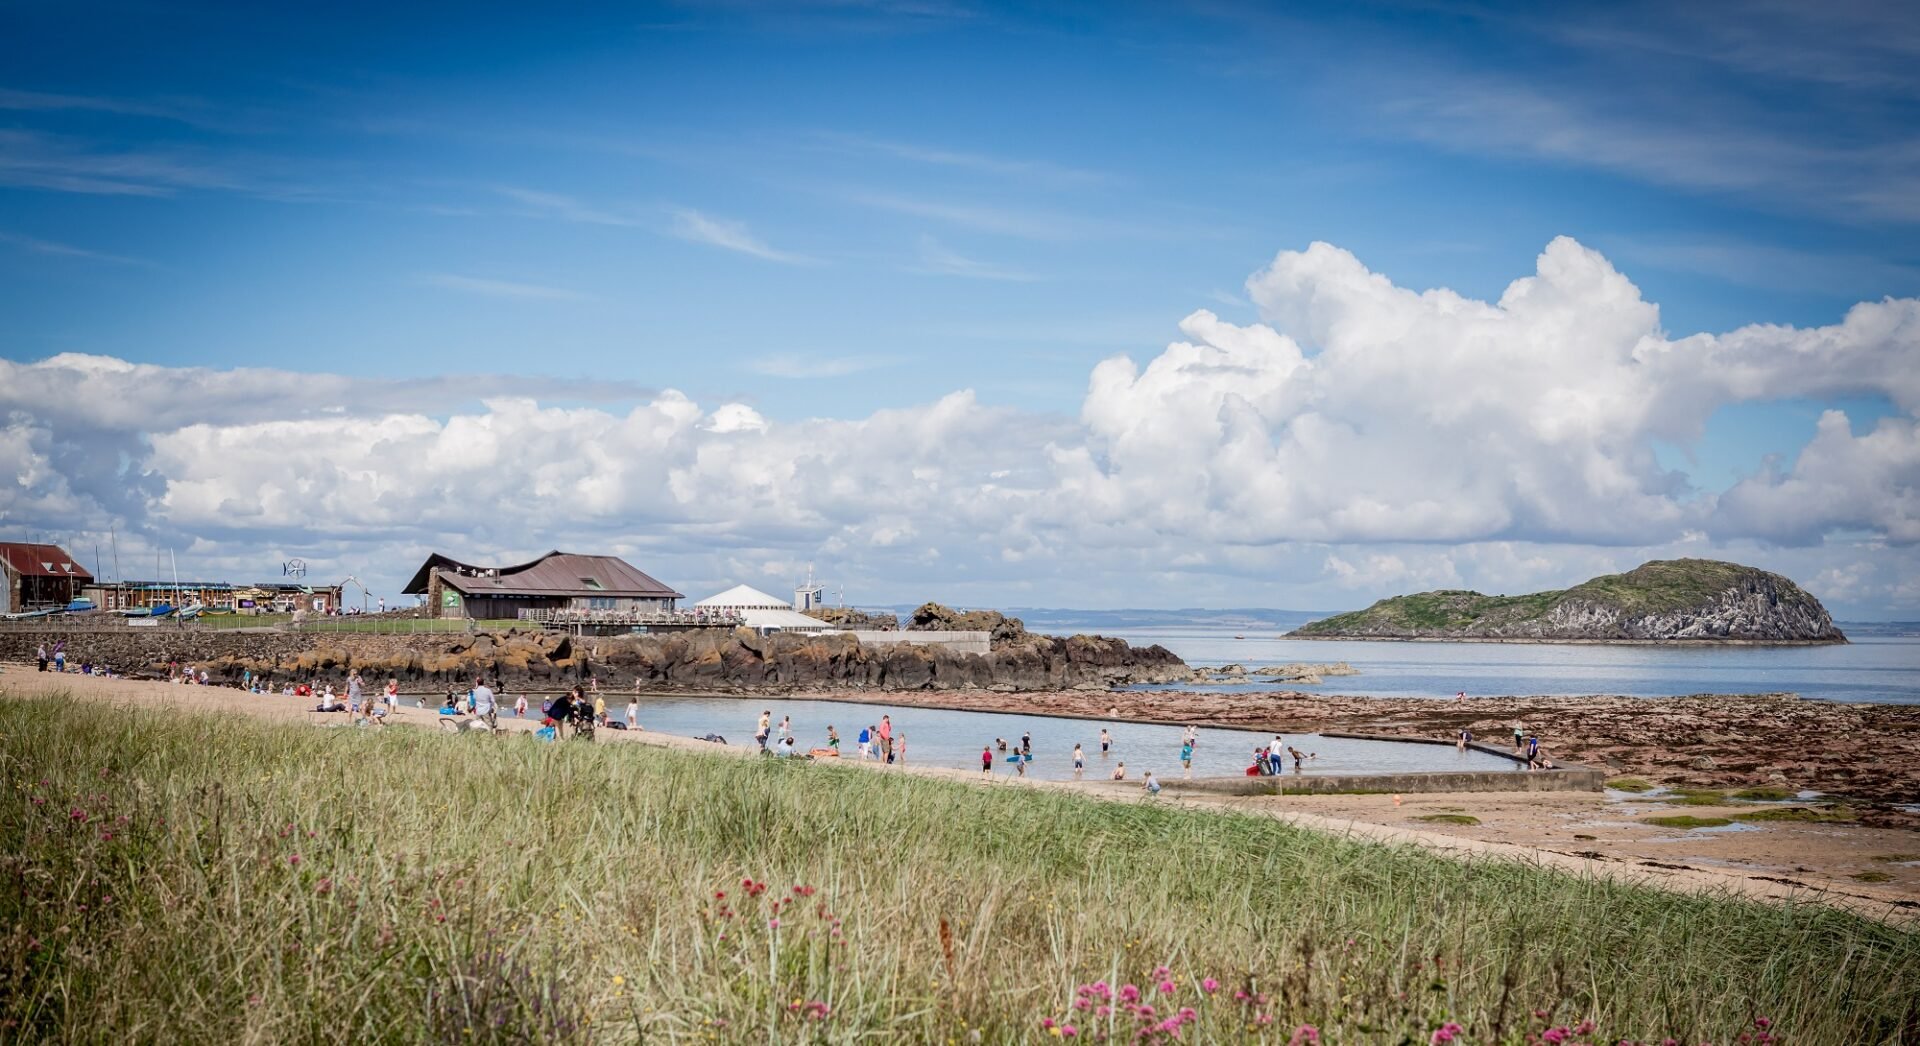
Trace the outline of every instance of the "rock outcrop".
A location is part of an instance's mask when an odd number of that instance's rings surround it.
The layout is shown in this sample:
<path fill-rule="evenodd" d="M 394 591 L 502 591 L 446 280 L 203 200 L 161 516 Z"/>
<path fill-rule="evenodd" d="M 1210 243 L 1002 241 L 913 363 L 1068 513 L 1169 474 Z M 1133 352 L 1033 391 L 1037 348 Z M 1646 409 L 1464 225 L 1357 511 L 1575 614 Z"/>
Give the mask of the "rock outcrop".
<path fill-rule="evenodd" d="M 907 631 L 982 631 L 990 633 L 992 641 L 995 645 L 1016 640 L 1027 635 L 1022 619 L 1013 618 L 993 610 L 957 611 L 937 603 L 929 602 L 913 611 L 906 626 Z"/>
<path fill-rule="evenodd" d="M 1785 577 L 1743 565 L 1707 560 L 1652 561 L 1624 574 L 1600 576 L 1571 589 L 1518 596 L 1490 596 L 1468 591 L 1446 590 L 1383 599 L 1367 609 L 1310 623 L 1290 634 L 1296 638 L 1464 639 L 1625 642 L 1771 642 L 1846 643 L 1846 638 L 1817 599 Z"/>
<path fill-rule="evenodd" d="M 859 631 L 894 631 L 900 628 L 898 616 L 892 613 L 881 611 L 866 611 L 851 607 L 817 607 L 803 613 L 817 619 L 845 629 Z"/>
<path fill-rule="evenodd" d="M 1004 691 L 1098 689 L 1138 682 L 1167 682 L 1185 678 L 1190 670 L 1179 658 L 1158 645 L 1139 649 L 1119 639 L 1094 636 L 1051 637 L 1020 632 L 983 655 L 962 653 L 940 644 L 863 645 L 846 632 L 812 635 L 715 630 L 595 638 L 521 629 L 502 633 L 396 635 L 105 627 L 94 630 L 0 632 L 0 659 L 26 661 L 39 641 L 65 637 L 71 662 L 94 661 L 127 675 L 164 677 L 173 663 L 206 670 L 218 682 L 236 682 L 248 673 L 274 681 L 338 680 L 354 669 L 377 681 L 396 677 L 409 692 L 460 684 L 480 675 L 504 680 L 510 688 L 559 689 L 590 678 L 615 688 L 644 687 L 701 690 L 790 689 L 991 689 Z"/>

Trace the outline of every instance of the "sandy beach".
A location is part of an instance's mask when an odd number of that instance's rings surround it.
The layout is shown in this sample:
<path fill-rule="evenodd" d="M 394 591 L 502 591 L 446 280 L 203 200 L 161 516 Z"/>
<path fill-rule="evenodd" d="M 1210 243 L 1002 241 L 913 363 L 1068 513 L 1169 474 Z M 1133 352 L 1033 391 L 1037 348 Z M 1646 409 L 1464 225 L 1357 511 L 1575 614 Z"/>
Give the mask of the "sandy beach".
<path fill-rule="evenodd" d="M 1676 890 L 1723 890 L 1760 898 L 1830 903 L 1884 919 L 1920 919 L 1920 830 L 1893 817 L 1852 823 L 1770 823 L 1717 831 L 1686 831 L 1647 824 L 1646 817 L 1678 813 L 1712 817 L 1716 808 L 1580 793 L 1299 796 L 1233 798 L 1182 793 L 1178 777 L 1167 777 L 1163 801 L 1279 818 L 1300 826 L 1388 843 L 1416 845 L 1465 859 L 1520 860 L 1582 874 L 1640 881 Z M 39 675 L 30 666 L 0 665 L 0 699 L 63 691 L 80 700 L 234 715 L 349 730 L 347 715 L 312 713 L 309 699 L 249 694 L 238 690 L 97 677 Z M 1063 699 L 1130 701 L 1120 714 L 1135 718 L 1174 718 L 1170 695 L 974 695 L 996 703 L 969 701 L 961 708 L 1056 712 L 1051 703 Z M 1330 718 L 1226 719 L 1228 725 L 1281 722 L 1296 730 L 1312 725 L 1425 728 L 1398 709 L 1382 707 L 1365 723 L 1344 702 L 1362 699 L 1317 700 L 1310 715 Z M 999 777 L 995 787 L 1060 788 L 1118 800 L 1141 801 L 1139 786 L 1102 781 L 1046 782 Z M 607 730 L 597 734 L 603 743 L 662 745 L 744 757 L 752 751 L 655 733 Z M 403 708 L 393 729 L 440 729 L 431 709 Z M 904 772 L 978 783 L 979 775 L 966 770 L 914 766 Z M 865 694 L 863 699 L 902 706 L 939 703 L 911 699 L 935 695 Z M 508 733 L 530 732 L 536 722 L 506 717 L 500 722 Z M 882 773 L 900 771 L 848 760 L 847 765 Z M 1306 706 L 1287 701 L 1288 712 L 1306 712 Z"/>

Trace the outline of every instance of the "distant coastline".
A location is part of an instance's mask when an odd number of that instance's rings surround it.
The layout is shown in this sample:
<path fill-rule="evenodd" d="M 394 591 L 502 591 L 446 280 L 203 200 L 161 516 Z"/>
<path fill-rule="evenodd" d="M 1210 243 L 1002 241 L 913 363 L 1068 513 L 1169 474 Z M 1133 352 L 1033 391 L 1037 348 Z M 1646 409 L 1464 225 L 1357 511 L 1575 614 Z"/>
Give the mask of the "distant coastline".
<path fill-rule="evenodd" d="M 1747 639 L 1712 637 L 1690 638 L 1566 638 L 1498 637 L 1463 635 L 1325 635 L 1290 632 L 1277 637 L 1283 640 L 1327 642 L 1384 642 L 1482 644 L 1606 646 L 1693 647 L 1788 647 L 1846 645 L 1848 639 Z"/>

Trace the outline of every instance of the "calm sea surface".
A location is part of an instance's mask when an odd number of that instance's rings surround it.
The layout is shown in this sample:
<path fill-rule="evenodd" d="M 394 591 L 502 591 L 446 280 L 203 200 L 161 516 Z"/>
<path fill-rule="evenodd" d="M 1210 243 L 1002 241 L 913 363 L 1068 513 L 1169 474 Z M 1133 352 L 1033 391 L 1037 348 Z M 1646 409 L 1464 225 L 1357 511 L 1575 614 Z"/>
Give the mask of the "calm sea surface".
<path fill-rule="evenodd" d="M 642 697 L 638 722 L 649 731 L 689 736 L 718 733 L 734 746 L 752 746 L 758 712 L 770 710 L 775 726 L 789 716 L 799 751 L 826 745 L 829 725 L 839 730 L 843 758 L 857 758 L 859 731 L 890 715 L 897 737 L 906 737 L 908 763 L 978 771 L 982 747 L 1004 738 L 1012 750 L 1027 732 L 1033 737 L 1034 758 L 1026 774 L 1045 779 L 1074 778 L 1071 753 L 1076 742 L 1083 747 L 1086 778 L 1105 780 L 1118 762 L 1126 762 L 1129 781 L 1137 781 L 1146 769 L 1169 781 L 1184 774 L 1178 759 L 1182 733 L 1177 727 L 1125 722 L 1110 723 L 1039 716 L 857 704 L 831 701 L 751 698 Z M 1375 774 L 1422 771 L 1503 770 L 1522 772 L 1513 761 L 1472 750 L 1460 752 L 1450 745 L 1395 744 L 1294 733 L 1283 740 L 1315 758 L 1303 761 L 1302 774 Z M 1253 750 L 1271 742 L 1274 735 L 1205 727 L 1199 731 L 1192 772 L 1194 776 L 1238 775 L 1251 763 Z M 995 774 L 1014 775 L 1015 769 L 995 746 Z M 1097 741 L 1103 725 L 1110 731 L 1114 748 L 1103 758 Z M 625 703 L 614 703 L 609 712 L 624 720 Z"/>
<path fill-rule="evenodd" d="M 1347 662 L 1362 673 L 1299 689 L 1315 692 L 1411 697 L 1451 697 L 1463 690 L 1469 695 L 1572 695 L 1605 694 L 1656 697 L 1710 693 L 1796 692 L 1810 698 L 1847 702 L 1920 703 L 1920 637 L 1863 635 L 1846 645 L 1797 647 L 1675 647 L 1283 640 L 1271 629 L 1258 633 L 1249 628 L 1162 625 L 1136 628 L 1100 628 L 1101 633 L 1122 637 L 1135 644 L 1161 644 L 1191 663 L 1213 666 L 1234 662 L 1250 666 L 1292 662 Z"/>

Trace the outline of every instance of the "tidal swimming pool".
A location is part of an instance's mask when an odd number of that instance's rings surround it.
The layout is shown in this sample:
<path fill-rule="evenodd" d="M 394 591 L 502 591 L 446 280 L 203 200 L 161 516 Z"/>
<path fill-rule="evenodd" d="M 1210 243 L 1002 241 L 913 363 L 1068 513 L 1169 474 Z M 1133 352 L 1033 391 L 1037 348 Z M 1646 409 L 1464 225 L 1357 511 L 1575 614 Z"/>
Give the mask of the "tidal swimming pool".
<path fill-rule="evenodd" d="M 1128 780 L 1137 780 L 1145 770 L 1170 780 L 1185 774 L 1179 759 L 1183 729 L 1175 726 L 1087 720 L 1010 713 L 961 711 L 815 700 L 772 700 L 764 698 L 641 698 L 639 724 L 648 731 L 685 736 L 723 735 L 731 746 L 753 747 L 758 715 L 769 710 L 775 730 L 789 716 L 799 751 L 826 746 L 829 725 L 839 732 L 843 757 L 857 760 L 859 731 L 879 725 L 882 715 L 890 716 L 896 740 L 904 736 L 909 764 L 979 770 L 982 745 L 994 748 L 996 775 L 1016 773 L 1005 757 L 1030 732 L 1034 756 L 1025 773 L 1043 779 L 1073 779 L 1072 751 L 1076 743 L 1083 747 L 1086 778 L 1106 778 L 1120 761 L 1126 764 Z M 1385 742 L 1287 733 L 1282 741 L 1314 757 L 1304 761 L 1300 773 L 1315 775 L 1517 770 L 1521 766 L 1511 760 L 1472 749 L 1463 753 L 1448 745 Z M 1194 753 L 1192 776 L 1239 776 L 1252 762 L 1253 750 L 1273 741 L 1272 733 L 1201 727 Z M 1098 738 L 1104 726 L 1113 738 L 1113 748 L 1103 756 Z M 624 719 L 624 705 L 610 703 L 609 713 Z M 995 739 L 1005 739 L 1009 752 L 1000 752 Z"/>

